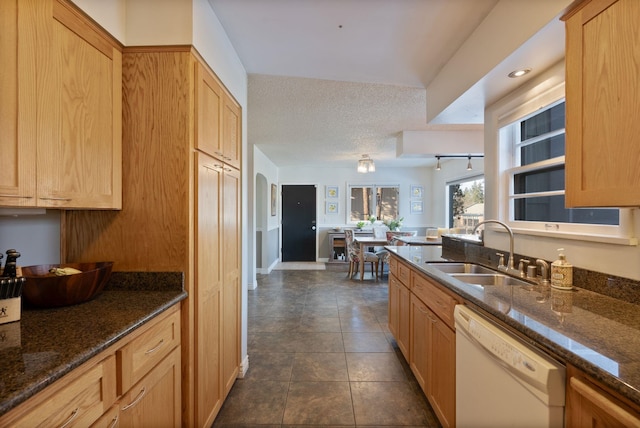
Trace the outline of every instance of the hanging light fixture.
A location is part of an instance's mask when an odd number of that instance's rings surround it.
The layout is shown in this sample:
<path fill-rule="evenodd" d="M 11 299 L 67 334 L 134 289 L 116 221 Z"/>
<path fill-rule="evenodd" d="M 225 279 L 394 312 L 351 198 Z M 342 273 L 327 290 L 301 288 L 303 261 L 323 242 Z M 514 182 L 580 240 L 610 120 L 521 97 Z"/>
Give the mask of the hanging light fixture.
<path fill-rule="evenodd" d="M 375 172 L 375 165 L 373 160 L 366 154 L 365 153 L 359 161 L 358 160 L 357 171 L 358 173 L 362 173 Z"/>
<path fill-rule="evenodd" d="M 441 169 L 440 158 L 440 156 L 436 156 L 437 160 L 436 168 L 434 168 L 438 171 L 442 170 Z"/>
<path fill-rule="evenodd" d="M 468 159 L 467 170 L 472 170 L 473 168 L 471 162 L 471 157 L 469 154 Z"/>

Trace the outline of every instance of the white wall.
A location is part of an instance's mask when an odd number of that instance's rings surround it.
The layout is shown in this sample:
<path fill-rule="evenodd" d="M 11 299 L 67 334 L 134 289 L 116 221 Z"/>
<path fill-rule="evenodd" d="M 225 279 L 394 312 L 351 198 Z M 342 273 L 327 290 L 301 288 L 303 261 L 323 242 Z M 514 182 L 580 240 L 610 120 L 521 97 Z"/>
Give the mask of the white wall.
<path fill-rule="evenodd" d="M 317 184 L 317 221 L 319 227 L 328 226 L 343 226 L 347 224 L 347 199 L 348 185 L 366 185 L 370 184 L 383 185 L 400 185 L 400 203 L 399 208 L 400 216 L 404 217 L 403 227 L 408 228 L 412 226 L 429 226 L 436 225 L 431 213 L 431 206 L 434 200 L 429 183 L 431 176 L 430 168 L 379 168 L 373 173 L 361 174 L 356 171 L 356 160 L 351 168 L 338 168 L 329 166 L 320 168 L 300 167 L 284 167 L 279 170 L 279 185 L 296 184 Z M 422 185 L 424 189 L 423 203 L 425 208 L 422 214 L 410 214 L 410 185 Z M 327 185 L 339 187 L 339 212 L 335 214 L 325 214 L 325 189 Z"/>
<path fill-rule="evenodd" d="M 546 236 L 536 236 L 515 234 L 515 252 L 532 257 L 553 260 L 557 259 L 557 248 L 563 248 L 568 260 L 577 267 L 632 279 L 640 281 L 640 250 L 638 246 L 621 245 L 569 239 L 557 233 Z M 531 99 L 564 82 L 564 64 L 561 62 L 552 67 L 540 76 L 532 80 L 485 110 L 485 168 L 488 172 L 485 176 L 485 218 L 498 219 L 504 215 L 502 211 L 507 201 L 501 198 L 499 191 L 500 180 L 505 180 L 500 174 L 500 166 L 510 154 L 499 150 L 498 141 L 498 120 L 505 112 L 523 104 L 522 99 Z M 492 233 L 488 231 L 485 235 L 486 246 L 507 250 L 509 245 L 506 233 Z M 640 230 L 640 220 L 635 209 L 635 230 Z"/>

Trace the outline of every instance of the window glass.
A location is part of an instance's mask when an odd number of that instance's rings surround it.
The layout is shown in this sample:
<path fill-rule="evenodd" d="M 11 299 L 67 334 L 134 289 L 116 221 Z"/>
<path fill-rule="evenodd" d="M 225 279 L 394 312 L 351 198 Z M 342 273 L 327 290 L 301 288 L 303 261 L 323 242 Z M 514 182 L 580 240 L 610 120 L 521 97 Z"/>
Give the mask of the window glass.
<path fill-rule="evenodd" d="M 510 208 L 510 217 L 513 221 L 567 223 L 602 225 L 619 225 L 620 219 L 619 209 L 565 209 L 564 189 L 565 185 L 565 167 L 564 163 L 565 145 L 565 102 L 562 100 L 551 105 L 532 115 L 516 121 L 504 127 L 499 134 L 506 140 L 506 146 L 511 145 L 515 154 L 512 167 L 509 172 L 512 190 L 509 195 L 512 201 Z"/>
<path fill-rule="evenodd" d="M 448 220 L 448 227 L 452 227 L 463 228 L 470 231 L 481 221 L 484 219 L 484 177 L 477 177 L 475 178 L 448 184 L 449 211 Z"/>
<path fill-rule="evenodd" d="M 377 220 L 381 221 L 395 219 L 399 217 L 398 211 L 399 201 L 399 186 L 368 185 L 370 186 L 350 186 L 350 213 L 349 222 L 369 221 L 371 216 L 375 216 Z"/>

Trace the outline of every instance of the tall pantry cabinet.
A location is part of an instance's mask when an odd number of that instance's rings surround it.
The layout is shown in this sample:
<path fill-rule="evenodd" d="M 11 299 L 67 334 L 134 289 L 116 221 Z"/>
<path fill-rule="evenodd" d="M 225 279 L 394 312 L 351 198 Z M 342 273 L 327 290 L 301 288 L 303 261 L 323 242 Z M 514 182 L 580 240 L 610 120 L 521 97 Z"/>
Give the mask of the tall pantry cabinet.
<path fill-rule="evenodd" d="M 241 152 L 241 109 L 191 46 L 125 48 L 123 54 L 123 206 L 121 212 L 71 211 L 65 213 L 63 230 L 66 259 L 74 261 L 95 260 L 114 260 L 116 271 L 184 271 L 185 288 L 189 296 L 182 304 L 182 397 L 184 426 L 207 427 L 211 425 L 239 372 L 240 360 L 241 242 L 241 163 L 233 164 L 232 157 L 213 149 L 223 141 L 232 142 L 239 160 Z"/>

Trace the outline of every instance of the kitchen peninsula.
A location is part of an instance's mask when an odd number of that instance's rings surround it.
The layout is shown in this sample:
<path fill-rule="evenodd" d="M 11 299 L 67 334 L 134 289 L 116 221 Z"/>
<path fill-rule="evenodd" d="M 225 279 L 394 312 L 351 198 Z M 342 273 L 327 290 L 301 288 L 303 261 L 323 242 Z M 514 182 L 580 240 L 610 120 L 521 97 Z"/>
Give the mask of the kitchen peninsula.
<path fill-rule="evenodd" d="M 525 286 L 500 284 L 482 288 L 460 281 L 437 269 L 427 266 L 426 262 L 445 259 L 488 264 L 484 252 L 494 254 L 490 250 L 476 244 L 463 243 L 444 237 L 443 252 L 439 255 L 426 247 L 415 246 L 387 247 L 400 275 L 407 290 L 414 291 L 414 278 L 423 278 L 438 285 L 442 292 L 457 301 L 487 314 L 497 322 L 548 354 L 567 365 L 567 421 L 577 421 L 576 413 L 591 411 L 589 397 L 576 402 L 575 384 L 586 384 L 608 403 L 635 421 L 640 421 L 640 373 L 637 369 L 640 359 L 640 312 L 632 295 L 628 299 L 612 297 L 592 291 L 595 287 L 593 283 L 603 277 L 596 273 L 580 272 L 574 278 L 574 289 L 565 305 L 552 307 L 555 291 L 548 286 L 533 284 Z M 392 278 L 390 278 L 390 324 L 395 319 L 392 315 Z M 395 339 L 400 342 L 403 336 L 400 330 Z M 410 321 L 405 318 L 405 330 Z"/>

